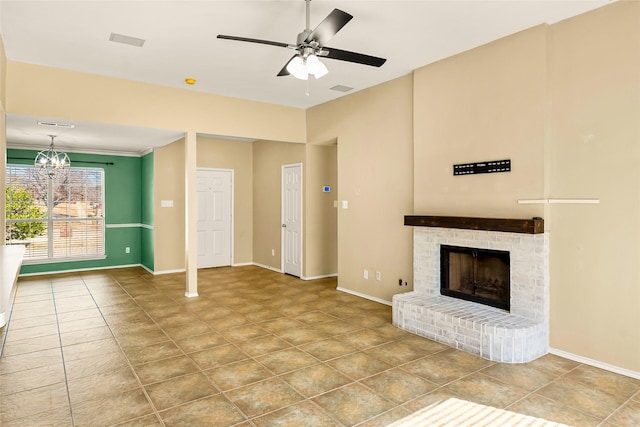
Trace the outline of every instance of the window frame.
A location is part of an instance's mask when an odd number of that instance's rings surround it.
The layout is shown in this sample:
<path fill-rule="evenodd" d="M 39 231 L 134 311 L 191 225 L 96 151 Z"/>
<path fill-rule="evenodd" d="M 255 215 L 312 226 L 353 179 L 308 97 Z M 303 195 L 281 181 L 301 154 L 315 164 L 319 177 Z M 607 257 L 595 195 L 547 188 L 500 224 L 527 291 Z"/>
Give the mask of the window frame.
<path fill-rule="evenodd" d="M 28 250 L 22 262 L 24 264 L 46 264 L 66 262 L 98 260 L 102 260 L 107 258 L 106 251 L 106 220 L 105 215 L 106 211 L 105 200 L 106 196 L 105 185 L 105 171 L 103 168 L 87 167 L 79 167 L 71 166 L 68 173 L 75 171 L 89 171 L 93 173 L 98 172 L 100 179 L 100 186 L 101 190 L 100 199 L 100 203 L 102 207 L 102 215 L 94 217 L 64 218 L 55 218 L 53 211 L 53 206 L 55 187 L 57 183 L 56 179 L 47 179 L 47 186 L 46 190 L 47 198 L 47 205 L 46 203 L 47 214 L 45 218 L 31 219 L 27 218 L 13 219 L 5 218 L 5 227 L 11 223 L 45 223 L 47 227 L 47 252 L 46 257 L 36 258 L 27 258 Z M 56 237 L 54 231 L 54 223 L 75 222 L 82 222 L 85 221 L 95 221 L 100 223 L 100 235 L 101 253 L 79 255 L 75 256 L 55 256 L 54 244 L 56 240 L 61 239 L 61 237 Z M 5 188 L 9 188 L 12 184 L 10 177 L 10 172 L 14 169 L 21 169 L 28 172 L 34 166 L 22 164 L 7 164 L 5 172 L 6 181 Z M 11 244 L 11 240 L 5 240 L 5 244 Z M 29 174 L 30 181 L 34 175 Z"/>

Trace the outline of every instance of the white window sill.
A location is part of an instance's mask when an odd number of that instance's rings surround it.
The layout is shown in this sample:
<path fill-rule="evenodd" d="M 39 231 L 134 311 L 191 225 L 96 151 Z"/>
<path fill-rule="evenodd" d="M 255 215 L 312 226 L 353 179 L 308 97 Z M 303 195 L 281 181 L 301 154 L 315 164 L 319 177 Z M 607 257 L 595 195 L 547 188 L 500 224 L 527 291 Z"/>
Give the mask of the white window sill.
<path fill-rule="evenodd" d="M 76 262 L 83 261 L 102 260 L 108 257 L 105 255 L 96 255 L 98 256 L 84 257 L 76 257 L 56 258 L 48 259 L 50 258 L 36 259 L 24 259 L 22 263 L 24 265 L 51 264 L 55 263 Z"/>

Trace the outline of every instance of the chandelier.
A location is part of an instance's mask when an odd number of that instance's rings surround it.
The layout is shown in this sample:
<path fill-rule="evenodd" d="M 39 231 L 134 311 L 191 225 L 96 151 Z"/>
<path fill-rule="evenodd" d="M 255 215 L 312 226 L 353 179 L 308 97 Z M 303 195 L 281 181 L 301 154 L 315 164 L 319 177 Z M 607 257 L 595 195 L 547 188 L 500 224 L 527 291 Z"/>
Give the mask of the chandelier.
<path fill-rule="evenodd" d="M 54 147 L 54 141 L 55 135 L 48 135 L 51 139 L 51 143 L 48 149 L 39 152 L 36 157 L 34 164 L 37 172 L 46 177 L 52 179 L 58 175 L 67 171 L 70 166 L 70 160 L 67 154 L 63 152 L 57 152 Z"/>

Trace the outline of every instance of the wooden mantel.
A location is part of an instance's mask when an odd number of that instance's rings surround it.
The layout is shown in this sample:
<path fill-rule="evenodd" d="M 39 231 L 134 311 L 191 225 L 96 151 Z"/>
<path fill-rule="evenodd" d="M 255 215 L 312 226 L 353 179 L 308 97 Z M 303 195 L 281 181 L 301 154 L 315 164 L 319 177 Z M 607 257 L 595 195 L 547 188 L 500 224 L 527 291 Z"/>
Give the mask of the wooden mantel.
<path fill-rule="evenodd" d="M 544 221 L 542 218 L 522 219 L 481 218 L 467 217 L 432 216 L 406 215 L 404 218 L 404 225 L 409 226 L 435 227 L 446 228 L 478 230 L 532 234 L 539 234 L 544 232 Z"/>

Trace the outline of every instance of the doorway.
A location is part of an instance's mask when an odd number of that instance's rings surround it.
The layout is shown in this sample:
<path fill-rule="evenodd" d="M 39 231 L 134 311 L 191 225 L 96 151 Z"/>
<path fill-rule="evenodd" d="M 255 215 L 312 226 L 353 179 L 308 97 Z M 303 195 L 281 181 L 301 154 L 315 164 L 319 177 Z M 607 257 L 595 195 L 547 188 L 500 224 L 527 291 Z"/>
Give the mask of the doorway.
<path fill-rule="evenodd" d="M 282 270 L 285 274 L 289 274 L 297 277 L 301 277 L 302 267 L 302 164 L 282 165 L 282 206 L 281 210 L 282 244 Z"/>
<path fill-rule="evenodd" d="M 198 168 L 197 172 L 198 216 L 197 230 L 198 242 L 198 268 L 208 268 L 232 265 L 232 253 L 233 241 L 232 237 L 233 207 L 233 170 L 221 169 L 210 169 Z"/>

